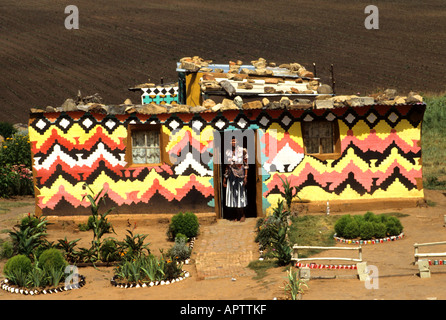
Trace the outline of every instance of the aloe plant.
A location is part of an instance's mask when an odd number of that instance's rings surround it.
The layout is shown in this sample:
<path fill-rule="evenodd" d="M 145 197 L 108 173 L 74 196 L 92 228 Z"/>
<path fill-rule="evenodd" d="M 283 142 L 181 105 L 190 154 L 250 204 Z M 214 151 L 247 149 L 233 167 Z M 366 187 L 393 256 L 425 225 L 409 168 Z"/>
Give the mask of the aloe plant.
<path fill-rule="evenodd" d="M 36 232 L 36 228 L 31 226 L 25 227 L 27 228 L 17 230 L 15 229 L 9 232 L 10 237 L 11 237 L 15 253 L 18 254 L 23 254 L 29 257 L 31 257 L 35 249 L 40 245 L 44 243 L 44 237 L 48 234 L 41 231 Z M 36 227 L 40 227 L 47 222 L 42 220 Z"/>
<path fill-rule="evenodd" d="M 150 251 L 149 247 L 150 243 L 144 243 L 144 242 L 148 235 L 146 234 L 136 234 L 135 236 L 131 230 L 127 230 L 127 234 L 124 240 L 124 241 L 119 243 L 124 251 L 128 251 L 127 252 L 128 257 L 140 257 L 144 255 L 144 251 L 145 249 L 149 255 Z"/>

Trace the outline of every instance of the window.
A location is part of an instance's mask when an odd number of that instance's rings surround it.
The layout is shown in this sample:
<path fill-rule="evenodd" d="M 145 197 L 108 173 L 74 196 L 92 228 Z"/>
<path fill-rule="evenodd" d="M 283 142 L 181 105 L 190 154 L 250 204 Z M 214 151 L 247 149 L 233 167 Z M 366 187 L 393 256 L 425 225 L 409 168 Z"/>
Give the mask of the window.
<path fill-rule="evenodd" d="M 153 131 L 140 130 L 136 130 L 131 133 L 132 143 L 132 163 L 137 164 L 153 164 L 160 163 L 160 136 L 159 131 L 151 130 Z"/>
<path fill-rule="evenodd" d="M 328 122 L 330 121 L 314 121 L 312 122 L 306 122 L 302 123 L 302 130 L 305 149 L 305 153 L 313 155 L 318 158 L 323 160 L 332 158 L 336 158 L 340 156 L 340 148 L 339 129 L 336 121 Z"/>
<path fill-rule="evenodd" d="M 128 130 L 127 143 L 126 160 L 130 166 L 136 166 L 159 165 L 163 163 L 171 163 L 165 158 L 168 158 L 168 154 L 162 150 L 165 150 L 163 141 L 167 141 L 162 132 L 160 125 L 129 125 Z"/>

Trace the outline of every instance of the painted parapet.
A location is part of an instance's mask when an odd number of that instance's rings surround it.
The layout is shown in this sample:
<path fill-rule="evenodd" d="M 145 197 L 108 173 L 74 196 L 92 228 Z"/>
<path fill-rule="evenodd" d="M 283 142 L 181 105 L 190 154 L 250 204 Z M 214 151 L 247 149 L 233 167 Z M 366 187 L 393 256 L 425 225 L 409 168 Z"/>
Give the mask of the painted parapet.
<path fill-rule="evenodd" d="M 259 151 L 258 158 L 263 199 L 262 208 L 264 212 L 277 203 L 282 185 L 279 177 L 288 177 L 292 185 L 300 188 L 300 196 L 311 201 L 400 198 L 423 198 L 420 137 L 425 104 L 411 105 L 345 107 L 330 109 L 287 110 L 277 109 L 230 110 L 217 112 L 144 114 L 138 113 L 107 114 L 76 111 L 31 114 L 29 129 L 33 158 L 33 171 L 36 195 L 37 211 L 58 215 L 89 214 L 88 202 L 82 198 L 88 192 L 82 187 L 86 181 L 96 192 L 103 188 L 108 191 L 107 206 L 116 208 L 116 213 L 171 213 L 189 210 L 196 212 L 209 212 L 214 210 L 214 138 L 214 131 L 247 130 L 256 130 L 259 138 Z M 159 126 L 161 136 L 167 137 L 161 147 L 167 157 L 165 162 L 153 166 L 129 164 L 128 151 L 130 147 L 129 127 L 133 125 Z M 336 123 L 339 135 L 339 152 L 325 158 L 307 153 L 302 134 L 302 124 L 320 120 Z"/>

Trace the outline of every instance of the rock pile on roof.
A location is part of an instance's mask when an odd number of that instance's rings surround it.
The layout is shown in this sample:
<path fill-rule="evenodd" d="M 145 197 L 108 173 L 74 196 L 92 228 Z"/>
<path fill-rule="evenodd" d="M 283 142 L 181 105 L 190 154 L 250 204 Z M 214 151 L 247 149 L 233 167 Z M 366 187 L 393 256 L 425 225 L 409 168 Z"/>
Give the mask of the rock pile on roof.
<path fill-rule="evenodd" d="M 224 98 L 223 101 L 218 103 L 211 99 L 204 100 L 201 106 L 192 106 L 177 104 L 170 105 L 170 104 L 159 105 L 154 103 L 146 104 L 132 104 L 128 98 L 123 104 L 115 105 L 108 105 L 92 102 L 84 103 L 80 101 L 76 104 L 74 99 L 67 99 L 61 106 L 56 108 L 49 106 L 44 109 L 36 108 L 31 108 L 31 113 L 56 112 L 82 111 L 95 113 L 110 114 L 127 114 L 136 113 L 149 115 L 153 114 L 168 113 L 189 113 L 216 112 L 228 110 L 273 109 L 285 109 L 289 110 L 306 109 L 325 109 L 341 107 L 356 107 L 375 104 L 380 105 L 389 105 L 423 103 L 423 97 L 412 91 L 406 96 L 397 95 L 396 91 L 391 88 L 382 93 L 378 93 L 373 96 L 341 95 L 337 96 L 327 95 L 320 95 L 314 101 L 299 98 L 295 99 L 284 96 L 278 101 L 270 101 L 267 97 L 257 100 L 246 102 L 239 96 L 232 98 Z"/>

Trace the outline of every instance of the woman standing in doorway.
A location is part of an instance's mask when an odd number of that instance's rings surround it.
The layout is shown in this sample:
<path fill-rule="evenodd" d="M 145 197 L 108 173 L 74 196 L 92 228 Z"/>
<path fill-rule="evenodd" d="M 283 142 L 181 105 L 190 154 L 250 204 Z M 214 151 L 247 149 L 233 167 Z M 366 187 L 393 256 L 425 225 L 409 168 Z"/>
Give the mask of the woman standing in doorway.
<path fill-rule="evenodd" d="M 248 173 L 248 158 L 247 149 L 242 147 L 237 143 L 237 139 L 233 137 L 231 142 L 233 147 L 225 151 L 225 157 L 226 169 L 224 174 L 223 185 L 226 189 L 226 207 L 235 208 L 237 216 L 237 220 L 242 222 L 245 221 L 245 209 L 247 205 L 247 194 L 246 189 Z"/>

